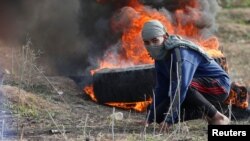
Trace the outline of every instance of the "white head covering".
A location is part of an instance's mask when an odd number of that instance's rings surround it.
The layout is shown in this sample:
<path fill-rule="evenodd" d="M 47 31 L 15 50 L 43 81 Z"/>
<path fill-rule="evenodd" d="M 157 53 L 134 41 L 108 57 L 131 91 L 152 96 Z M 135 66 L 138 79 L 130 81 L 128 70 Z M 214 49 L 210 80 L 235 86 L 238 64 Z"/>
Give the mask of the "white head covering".
<path fill-rule="evenodd" d="M 157 37 L 161 36 L 167 33 L 167 30 L 166 29 L 160 21 L 156 20 L 151 20 L 147 22 L 146 22 L 143 27 L 142 30 L 142 38 L 145 40 L 151 39 Z"/>

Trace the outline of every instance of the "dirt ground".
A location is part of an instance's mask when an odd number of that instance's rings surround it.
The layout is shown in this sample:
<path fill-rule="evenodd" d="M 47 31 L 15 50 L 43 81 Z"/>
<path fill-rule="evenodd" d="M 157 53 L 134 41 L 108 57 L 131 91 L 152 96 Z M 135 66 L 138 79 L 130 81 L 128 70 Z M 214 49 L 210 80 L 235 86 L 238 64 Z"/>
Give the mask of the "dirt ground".
<path fill-rule="evenodd" d="M 5 73 L 3 85 L 0 85 L 1 89 L 0 94 L 1 101 L 0 110 L 0 138 L 3 140 L 76 140 L 98 140 L 102 141 L 115 139 L 120 141 L 125 140 L 131 141 L 138 140 L 200 140 L 207 140 L 207 123 L 203 120 L 195 120 L 182 123 L 180 133 L 175 133 L 178 127 L 174 127 L 168 135 L 159 132 L 159 128 L 157 124 L 154 136 L 154 124 L 147 128 L 140 122 L 146 118 L 146 112 L 142 113 L 100 105 L 92 101 L 88 96 L 83 94 L 82 88 L 78 87 L 74 81 L 69 78 L 61 76 L 45 76 L 37 70 L 34 76 L 30 76 L 23 74 L 24 78 L 21 78 L 20 75 L 10 75 L 14 68 L 8 60 L 12 60 L 13 54 L 18 53 L 9 47 L 6 47 L 0 43 L 0 65 Z M 248 75 L 250 68 L 249 56 L 250 54 L 250 7 L 243 9 L 238 9 L 222 10 L 219 14 L 217 18 L 219 29 L 217 35 L 220 41 L 222 50 L 227 58 L 229 69 L 229 73 L 234 81 L 240 82 L 250 88 L 250 75 Z M 123 114 L 123 120 L 113 120 L 111 117 L 112 113 L 117 113 L 120 112 Z M 250 124 L 250 118 L 240 121 L 232 121 L 237 124 Z M 18 70 L 14 73 L 18 74 Z"/>

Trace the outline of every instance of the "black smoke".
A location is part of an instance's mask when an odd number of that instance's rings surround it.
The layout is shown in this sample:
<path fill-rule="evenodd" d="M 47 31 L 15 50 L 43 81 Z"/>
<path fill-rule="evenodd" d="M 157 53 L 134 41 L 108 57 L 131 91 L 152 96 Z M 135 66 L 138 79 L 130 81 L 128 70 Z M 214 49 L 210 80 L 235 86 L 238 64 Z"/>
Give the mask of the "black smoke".
<path fill-rule="evenodd" d="M 83 69 L 87 64 L 87 47 L 88 41 L 83 38 L 79 37 L 79 20 L 80 2 L 77 0 L 67 1 L 69 0 L 47 0 L 39 1 L 27 0 L 23 1 L 17 0 L 2 0 L 0 6 L 0 41 L 4 43 L 7 46 L 12 46 L 19 47 L 25 44 L 27 37 L 31 39 L 32 43 L 32 47 L 36 50 L 40 50 L 44 53 L 40 57 L 39 62 L 41 66 L 42 64 L 49 74 L 67 74 L 76 73 L 81 68 Z"/>
<path fill-rule="evenodd" d="M 59 74 L 70 75 L 81 74 L 90 69 L 98 66 L 97 60 L 102 56 L 109 47 L 119 42 L 120 37 L 122 33 L 114 32 L 111 27 L 111 20 L 115 14 L 119 13 L 123 7 L 128 6 L 130 0 L 98 0 L 100 3 L 95 0 L 45 0 L 41 1 L 27 0 L 2 0 L 0 6 L 0 41 L 9 46 L 20 46 L 24 44 L 28 35 L 31 39 L 32 45 L 36 50 L 40 50 L 44 52 L 40 59 L 39 58 L 41 65 L 45 66 L 48 74 Z M 172 22 L 174 25 L 176 21 L 173 13 L 180 8 L 185 9 L 183 25 L 186 21 L 190 21 L 190 18 L 194 12 L 198 12 L 201 15 L 202 19 L 194 21 L 195 25 L 201 29 L 201 35 L 207 37 L 214 34 L 216 30 L 215 16 L 219 8 L 216 0 L 138 0 L 147 6 L 147 8 L 159 10 L 167 16 L 171 16 Z M 195 8 L 192 6 L 192 2 L 198 2 L 200 6 L 199 8 Z"/>
<path fill-rule="evenodd" d="M 162 11 L 164 13 L 169 13 L 167 12 L 173 13 L 177 10 L 179 9 L 183 9 L 184 11 L 184 17 L 181 22 L 183 22 L 180 24 L 184 24 L 188 22 L 192 22 L 197 27 L 201 30 L 200 33 L 204 38 L 206 38 L 214 34 L 217 30 L 217 25 L 215 20 L 217 13 L 220 9 L 217 0 L 140 0 L 142 1 L 146 4 L 153 6 L 152 7 Z M 195 16 L 194 13 L 199 15 L 200 19 L 199 20 L 193 19 L 191 18 Z M 173 17 L 172 16 L 173 21 L 172 22 L 177 24 L 174 15 L 172 15 Z M 200 5 L 197 7 L 194 5 L 196 4 Z"/>

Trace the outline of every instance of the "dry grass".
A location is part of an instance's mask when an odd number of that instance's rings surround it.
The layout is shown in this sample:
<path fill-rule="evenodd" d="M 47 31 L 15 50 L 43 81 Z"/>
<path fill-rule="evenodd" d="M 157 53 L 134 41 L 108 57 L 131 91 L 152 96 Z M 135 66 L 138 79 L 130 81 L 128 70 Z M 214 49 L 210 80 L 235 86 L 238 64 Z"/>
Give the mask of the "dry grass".
<path fill-rule="evenodd" d="M 27 92 L 26 91 L 14 86 L 3 85 L 2 88 L 2 96 L 0 97 L 4 97 L 6 98 L 6 102 L 9 102 L 8 107 L 13 108 L 13 110 L 17 112 L 16 109 L 17 108 L 23 109 L 22 113 L 18 113 L 21 114 L 23 114 L 27 116 L 35 115 L 38 116 L 37 114 L 40 112 L 45 112 L 46 109 L 48 109 L 56 111 L 63 111 L 63 105 L 59 105 L 51 103 L 43 98 L 33 93 Z"/>

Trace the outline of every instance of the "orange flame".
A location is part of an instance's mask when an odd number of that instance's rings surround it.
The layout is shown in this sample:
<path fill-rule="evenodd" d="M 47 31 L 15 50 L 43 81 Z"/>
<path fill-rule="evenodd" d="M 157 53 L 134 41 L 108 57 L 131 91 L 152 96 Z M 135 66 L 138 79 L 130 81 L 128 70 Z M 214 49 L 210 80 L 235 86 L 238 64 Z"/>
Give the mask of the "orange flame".
<path fill-rule="evenodd" d="M 107 105 L 121 108 L 126 109 L 132 109 L 136 111 L 141 112 L 145 111 L 147 107 L 151 104 L 152 100 L 151 98 L 150 100 L 139 102 L 122 103 L 114 103 L 116 102 L 110 103 L 106 103 Z"/>
<path fill-rule="evenodd" d="M 184 9 L 179 9 L 175 11 L 174 15 L 176 21 L 174 25 L 168 17 L 157 10 L 146 7 L 138 2 L 138 0 L 130 0 L 129 7 L 126 7 L 121 10 L 121 13 L 119 13 L 112 18 L 111 25 L 112 29 L 116 32 L 122 32 L 121 42 L 120 46 L 116 46 L 112 49 L 107 51 L 106 52 L 101 60 L 99 60 L 99 68 L 90 71 L 92 75 L 97 71 L 104 68 L 121 68 L 133 66 L 143 64 L 153 64 L 153 61 L 148 54 L 144 47 L 143 42 L 141 38 L 141 30 L 144 23 L 151 19 L 156 19 L 162 22 L 165 26 L 169 34 L 176 34 L 187 37 L 205 49 L 205 51 L 213 57 L 218 57 L 224 55 L 218 50 L 219 44 L 217 37 L 212 37 L 208 39 L 203 39 L 200 34 L 200 29 L 192 22 L 200 19 L 199 13 L 191 10 Z M 145 102 L 125 103 L 106 103 L 112 106 L 122 107 L 126 109 L 134 109 L 138 111 L 142 111 L 146 109 L 145 107 L 150 104 L 151 100 Z M 89 86 L 84 89 L 87 94 L 95 101 L 97 101 L 94 94 L 93 86 Z M 199 6 L 197 0 L 190 0 L 189 3 L 190 8 L 198 8 Z M 184 15 L 189 11 L 190 17 L 183 24 Z M 104 2 L 108 0 L 98 0 L 101 2 Z"/>
<path fill-rule="evenodd" d="M 91 71 L 91 74 L 103 68 L 121 68 L 143 64 L 153 64 L 153 60 L 149 56 L 144 46 L 143 42 L 141 38 L 141 30 L 144 23 L 151 19 L 157 19 L 161 21 L 165 25 L 167 29 L 170 34 L 176 34 L 184 36 L 189 38 L 201 46 L 212 56 L 222 56 L 222 53 L 218 50 L 219 46 L 219 43 L 216 37 L 212 37 L 206 40 L 202 38 L 199 32 L 200 30 L 194 23 L 193 21 L 197 21 L 200 17 L 199 13 L 192 12 L 189 20 L 184 24 L 182 22 L 184 18 L 185 10 L 181 9 L 176 10 L 174 14 L 176 18 L 176 24 L 174 24 L 162 13 L 156 10 L 150 9 L 141 4 L 136 0 L 131 0 L 129 4 L 130 7 L 126 7 L 121 10 L 122 12 L 115 17 L 111 20 L 113 30 L 115 31 L 123 29 L 123 33 L 121 39 L 121 50 L 116 52 L 112 50 L 108 50 L 105 54 L 101 61 L 99 59 L 99 68 Z M 197 1 L 192 0 L 189 5 L 194 7 L 198 7 Z"/>
<path fill-rule="evenodd" d="M 89 85 L 91 86 L 86 86 L 84 89 L 84 91 L 86 94 L 90 96 L 90 97 L 93 101 L 97 102 L 97 100 L 94 93 L 93 86 L 94 85 Z"/>
<path fill-rule="evenodd" d="M 107 105 L 121 108 L 126 109 L 133 109 L 137 111 L 141 112 L 145 111 L 148 106 L 149 106 L 152 101 L 151 97 L 150 99 L 145 101 L 140 102 L 136 102 L 120 103 L 114 103 L 116 102 L 108 103 L 104 103 Z M 89 95 L 92 100 L 96 102 L 98 102 L 94 94 L 93 85 L 89 85 L 91 86 L 87 86 L 84 88 L 84 92 Z"/>

